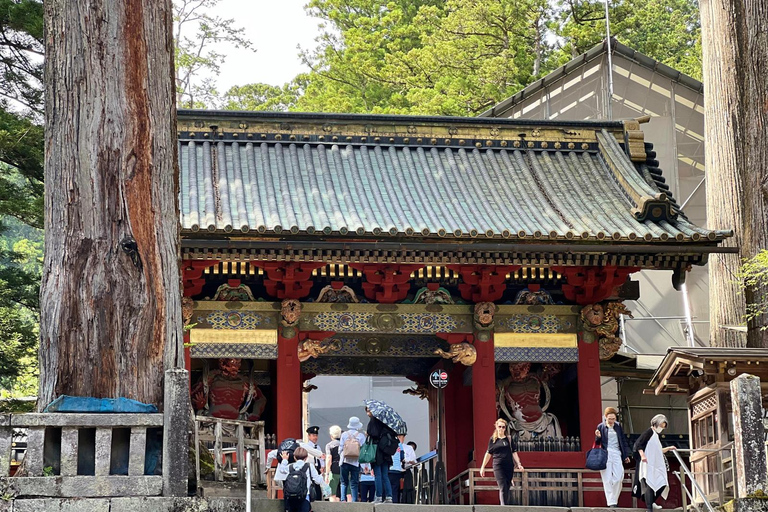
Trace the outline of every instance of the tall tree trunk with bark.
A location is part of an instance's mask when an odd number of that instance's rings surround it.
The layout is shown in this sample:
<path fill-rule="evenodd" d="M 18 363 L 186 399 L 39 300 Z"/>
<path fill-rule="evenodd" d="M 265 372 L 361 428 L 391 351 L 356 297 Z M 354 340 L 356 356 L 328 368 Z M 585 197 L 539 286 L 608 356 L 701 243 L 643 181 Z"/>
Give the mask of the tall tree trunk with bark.
<path fill-rule="evenodd" d="M 126 397 L 162 406 L 164 369 L 182 366 L 183 354 L 177 198 L 178 185 L 171 0 L 45 0 L 46 55 L 45 80 L 46 130 L 45 181 L 45 257 L 41 293 L 40 408 L 62 394 L 97 397 Z"/>
<path fill-rule="evenodd" d="M 703 59 L 703 74 L 705 86 L 707 201 L 708 226 L 714 229 L 735 229 L 736 235 L 728 244 L 740 246 L 740 255 L 713 255 L 710 259 L 710 320 L 712 345 L 722 346 L 768 347 L 768 331 L 760 329 L 768 325 L 768 314 L 749 320 L 747 336 L 725 329 L 720 326 L 744 324 L 745 304 L 765 304 L 768 300 L 768 289 L 760 287 L 745 290 L 737 278 L 742 258 L 749 258 L 768 246 L 768 79 L 768 0 L 701 0 Z"/>

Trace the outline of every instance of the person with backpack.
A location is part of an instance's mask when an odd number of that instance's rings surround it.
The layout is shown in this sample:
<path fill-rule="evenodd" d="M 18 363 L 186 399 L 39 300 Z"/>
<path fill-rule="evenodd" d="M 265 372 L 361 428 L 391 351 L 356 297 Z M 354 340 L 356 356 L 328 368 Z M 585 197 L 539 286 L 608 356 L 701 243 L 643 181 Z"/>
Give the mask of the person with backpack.
<path fill-rule="evenodd" d="M 279 457 L 282 452 L 287 452 L 289 455 L 288 462 L 292 463 L 295 461 L 293 457 L 294 450 L 300 446 L 295 438 L 287 438 L 281 442 L 278 448 L 270 450 L 267 454 L 265 469 L 265 475 L 272 466 L 272 463 Z"/>
<path fill-rule="evenodd" d="M 352 502 L 358 502 L 360 474 L 360 464 L 359 460 L 360 450 L 365 442 L 365 435 L 358 431 L 364 427 L 358 417 L 353 416 L 349 418 L 348 430 L 343 433 L 340 438 L 340 459 L 341 465 L 340 469 L 341 479 L 341 501 L 346 501 L 348 494 Z"/>
<path fill-rule="evenodd" d="M 340 426 L 336 425 L 330 427 L 329 432 L 331 440 L 325 447 L 326 464 L 325 469 L 326 480 L 329 484 L 331 489 L 331 494 L 329 497 L 329 501 L 335 502 L 339 501 L 340 495 L 339 491 L 340 485 L 340 439 L 342 431 Z"/>
<path fill-rule="evenodd" d="M 360 463 L 360 502 L 373 502 L 375 493 L 375 477 L 371 469 L 371 465 L 367 463 Z"/>
<path fill-rule="evenodd" d="M 389 469 L 388 476 L 392 490 L 392 499 L 393 503 L 400 503 L 401 485 L 407 469 L 416 464 L 416 460 L 415 453 L 411 447 L 405 444 L 405 435 L 397 435 L 399 441 L 396 453 L 392 456 L 393 462 Z"/>
<path fill-rule="evenodd" d="M 311 481 L 322 487 L 327 487 L 322 477 L 317 471 L 314 466 L 306 461 L 308 454 L 306 449 L 298 446 L 293 453 L 295 463 L 289 463 L 289 454 L 286 450 L 281 453 L 282 462 L 278 465 L 274 480 L 283 482 L 283 491 L 285 512 L 311 512 L 310 499 Z"/>
<path fill-rule="evenodd" d="M 372 467 L 375 478 L 375 491 L 376 495 L 373 503 L 393 503 L 391 483 L 389 477 L 389 467 L 392 466 L 393 461 L 392 457 L 397 451 L 399 444 L 394 431 L 380 420 L 373 416 L 372 412 L 366 406 L 366 412 L 369 417 L 369 422 L 367 428 L 367 435 L 376 446 L 376 455 Z"/>

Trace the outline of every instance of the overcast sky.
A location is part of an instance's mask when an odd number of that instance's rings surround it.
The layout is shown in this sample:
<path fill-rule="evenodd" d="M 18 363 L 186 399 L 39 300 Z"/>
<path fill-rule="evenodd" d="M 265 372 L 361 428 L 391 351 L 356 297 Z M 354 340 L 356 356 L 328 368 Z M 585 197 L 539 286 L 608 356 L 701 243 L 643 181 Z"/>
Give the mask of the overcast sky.
<path fill-rule="evenodd" d="M 222 0 L 217 7 L 216 14 L 224 18 L 234 18 L 238 27 L 245 28 L 245 36 L 252 41 L 256 52 L 238 50 L 226 47 L 220 49 L 227 57 L 218 80 L 218 91 L 225 92 L 230 86 L 258 82 L 281 85 L 290 80 L 299 73 L 308 69 L 301 64 L 298 54 L 297 44 L 304 48 L 314 48 L 314 39 L 318 34 L 318 19 L 307 16 L 303 7 L 309 0 Z"/>

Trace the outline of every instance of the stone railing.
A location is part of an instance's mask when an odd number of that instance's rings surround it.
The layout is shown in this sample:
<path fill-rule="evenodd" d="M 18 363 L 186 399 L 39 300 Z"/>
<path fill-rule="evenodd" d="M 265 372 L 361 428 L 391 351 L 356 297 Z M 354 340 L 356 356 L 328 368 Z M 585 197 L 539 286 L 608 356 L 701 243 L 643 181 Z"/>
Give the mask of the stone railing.
<path fill-rule="evenodd" d="M 160 496 L 163 492 L 162 459 L 163 414 L 44 413 L 0 415 L 0 476 L 7 480 L 7 486 L 17 497 L 95 497 L 118 496 Z M 26 432 L 27 449 L 21 467 L 14 477 L 9 477 L 14 432 Z"/>

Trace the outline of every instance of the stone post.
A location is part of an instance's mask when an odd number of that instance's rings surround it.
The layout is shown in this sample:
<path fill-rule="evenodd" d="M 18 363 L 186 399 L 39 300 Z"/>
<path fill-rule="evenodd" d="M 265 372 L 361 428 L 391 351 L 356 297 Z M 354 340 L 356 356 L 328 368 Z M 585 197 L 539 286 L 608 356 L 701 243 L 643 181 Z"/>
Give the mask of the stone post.
<path fill-rule="evenodd" d="M 736 467 L 736 486 L 739 499 L 754 493 L 759 489 L 766 491 L 768 484 L 768 473 L 763 433 L 760 378 L 749 374 L 741 374 L 730 383 L 733 414 L 735 463 Z"/>
<path fill-rule="evenodd" d="M 167 369 L 165 373 L 163 440 L 163 496 L 183 497 L 187 495 L 188 461 L 189 444 L 188 440 L 189 418 L 190 413 L 189 380 L 188 371 L 181 369 Z"/>

